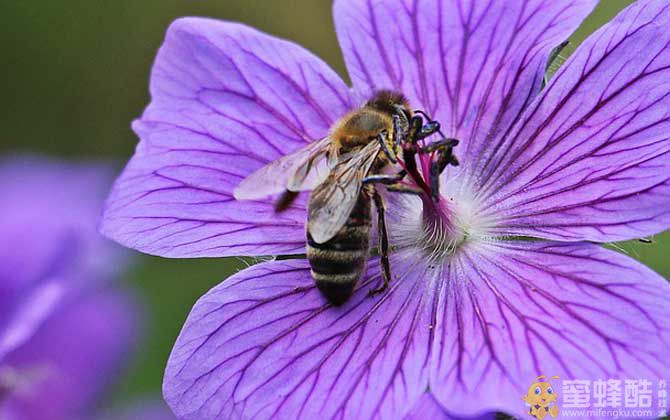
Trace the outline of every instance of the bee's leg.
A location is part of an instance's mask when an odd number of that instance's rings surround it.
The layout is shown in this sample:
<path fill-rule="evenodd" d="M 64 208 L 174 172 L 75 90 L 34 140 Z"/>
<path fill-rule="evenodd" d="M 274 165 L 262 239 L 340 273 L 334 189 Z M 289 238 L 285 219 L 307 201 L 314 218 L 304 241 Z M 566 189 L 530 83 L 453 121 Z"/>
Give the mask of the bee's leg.
<path fill-rule="evenodd" d="M 382 150 L 393 164 L 397 163 L 397 159 L 395 153 L 388 149 L 388 133 L 386 130 L 382 130 L 377 136 L 377 139 L 380 145 Z"/>
<path fill-rule="evenodd" d="M 415 144 L 421 138 L 420 136 L 422 131 L 423 125 L 423 117 L 416 115 L 411 118 L 409 126 L 408 135 L 408 142 L 411 144 Z"/>
<path fill-rule="evenodd" d="M 406 141 L 403 145 L 402 149 L 403 157 L 403 162 L 407 173 L 418 187 L 425 192 L 428 192 L 430 188 L 420 173 L 415 159 L 418 151 L 419 151 L 418 141 L 420 138 L 423 126 L 423 118 L 418 115 L 414 115 L 411 119 Z"/>
<path fill-rule="evenodd" d="M 381 292 L 387 289 L 389 285 L 391 277 L 389 258 L 389 251 L 388 236 L 385 218 L 385 209 L 383 200 L 380 194 L 375 190 L 373 193 L 373 198 L 377 211 L 378 219 L 379 250 L 381 258 L 382 273 L 383 279 L 383 285 L 379 288 L 370 290 L 369 295 L 371 296 Z"/>
<path fill-rule="evenodd" d="M 370 175 L 362 179 L 362 184 L 376 184 L 376 183 L 388 185 L 395 184 L 402 180 L 406 175 L 406 170 L 402 170 L 394 175 L 388 175 L 382 174 Z"/>
<path fill-rule="evenodd" d="M 407 120 L 403 123 L 400 116 L 394 113 L 393 118 L 393 128 L 394 132 L 395 140 L 394 144 L 397 151 L 401 144 L 405 141 L 405 137 L 407 133 L 407 128 L 408 124 Z"/>
<path fill-rule="evenodd" d="M 415 195 L 419 195 L 419 196 L 423 194 L 423 191 L 417 188 L 415 188 L 409 187 L 401 184 L 397 184 L 395 185 L 388 185 L 387 184 L 386 189 L 391 192 L 409 194 Z"/>
<path fill-rule="evenodd" d="M 385 185 L 387 190 L 392 192 L 405 193 L 416 195 L 421 195 L 422 191 L 419 189 L 400 184 L 400 182 L 407 174 L 405 170 L 403 170 L 394 175 L 370 175 L 362 180 L 362 184 L 381 184 Z"/>
<path fill-rule="evenodd" d="M 280 213 L 284 211 L 289 207 L 290 207 L 297 197 L 299 193 L 293 191 L 285 190 L 280 196 L 275 203 L 274 207 L 275 213 Z"/>
<path fill-rule="evenodd" d="M 419 179 L 420 177 L 416 163 L 415 158 L 417 150 L 418 133 L 420 133 L 423 123 L 423 119 L 419 116 L 416 115 L 411 118 L 407 135 L 407 142 L 403 146 L 403 160 L 407 171 L 414 179 Z"/>

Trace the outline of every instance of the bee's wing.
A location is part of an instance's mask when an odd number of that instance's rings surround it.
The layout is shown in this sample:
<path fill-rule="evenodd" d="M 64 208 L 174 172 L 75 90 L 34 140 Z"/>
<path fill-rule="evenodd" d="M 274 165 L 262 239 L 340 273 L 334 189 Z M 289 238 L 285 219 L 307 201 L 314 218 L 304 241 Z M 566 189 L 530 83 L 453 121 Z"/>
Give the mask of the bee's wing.
<path fill-rule="evenodd" d="M 325 159 L 330 143 L 329 137 L 325 137 L 264 166 L 244 179 L 234 190 L 234 197 L 239 200 L 250 200 L 259 199 L 288 190 L 297 191 L 312 189 L 326 178 L 329 172 Z"/>
<path fill-rule="evenodd" d="M 378 142 L 371 142 L 360 152 L 343 157 L 332 170 L 325 181 L 312 191 L 310 198 L 308 220 L 308 230 L 315 242 L 324 243 L 333 237 L 347 221 L 358 199 L 362 184 L 362 180 L 368 173 L 377 156 L 381 149 Z"/>

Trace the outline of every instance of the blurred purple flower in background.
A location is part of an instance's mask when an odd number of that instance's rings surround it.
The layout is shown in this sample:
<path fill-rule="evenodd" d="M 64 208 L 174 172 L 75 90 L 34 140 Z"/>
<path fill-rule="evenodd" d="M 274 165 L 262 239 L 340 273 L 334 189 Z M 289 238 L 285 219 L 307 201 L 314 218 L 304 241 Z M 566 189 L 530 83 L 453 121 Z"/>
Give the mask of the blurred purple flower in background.
<path fill-rule="evenodd" d="M 521 397 L 538 374 L 557 375 L 564 379 L 663 378 L 670 370 L 667 349 L 670 344 L 670 287 L 662 277 L 630 258 L 595 244 L 644 237 L 670 227 L 670 6 L 665 1 L 641 1 L 628 8 L 584 42 L 544 88 L 542 82 L 550 51 L 570 36 L 596 4 L 596 0 L 494 2 L 479 0 L 373 1 L 338 0 L 333 7 L 338 36 L 353 85 L 353 91 L 321 61 L 298 46 L 238 24 L 195 18 L 180 19 L 172 25 L 156 60 L 151 79 L 152 102 L 133 127 L 142 140 L 110 196 L 101 231 L 126 246 L 165 257 L 259 256 L 304 253 L 305 196 L 285 213 L 275 214 L 272 200 L 239 202 L 233 198 L 233 188 L 256 169 L 325 135 L 333 123 L 379 88 L 403 91 L 413 105 L 439 120 L 446 135 L 462 140 L 457 152 L 461 165 L 444 172 L 442 194 L 449 207 L 443 219 L 425 223 L 419 198 L 388 194 L 391 243 L 397 248 L 390 258 L 394 278 L 388 291 L 369 299 L 366 292 L 379 284 L 379 262 L 373 260 L 353 297 L 340 309 L 328 306 L 315 287 L 306 261 L 298 259 L 259 263 L 226 280 L 198 301 L 177 340 L 166 371 L 163 394 L 179 418 L 385 418 L 479 414 L 496 410 L 524 414 Z"/>
<path fill-rule="evenodd" d="M 82 418 L 89 415 L 107 387 L 116 379 L 137 335 L 139 309 L 131 294 L 110 283 L 126 265 L 126 259 L 118 247 L 100 237 L 95 229 L 104 197 L 111 180 L 111 170 L 99 165 L 73 165 L 23 157 L 0 160 L 0 285 L 0 418 L 13 420 L 44 419 L 52 420 Z"/>

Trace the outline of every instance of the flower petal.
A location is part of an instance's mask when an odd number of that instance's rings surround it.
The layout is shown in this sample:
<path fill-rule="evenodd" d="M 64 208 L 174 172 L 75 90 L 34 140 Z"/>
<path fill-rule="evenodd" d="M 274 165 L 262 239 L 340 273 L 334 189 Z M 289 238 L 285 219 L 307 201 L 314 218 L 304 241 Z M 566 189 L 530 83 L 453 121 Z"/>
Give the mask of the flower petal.
<path fill-rule="evenodd" d="M 0 270 L 0 361 L 7 354 L 31 338 L 33 334 L 61 303 L 62 298 L 75 283 L 85 282 L 89 284 L 110 279 L 123 267 L 124 254 L 118 246 L 100 237 L 96 228 L 97 219 L 112 176 L 110 168 L 97 164 L 64 164 L 38 157 L 16 156 L 0 159 Z"/>
<path fill-rule="evenodd" d="M 109 200 L 101 232 L 125 245 L 149 253 L 172 257 L 279 254 L 297 252 L 304 249 L 304 200 L 282 215 L 275 215 L 270 201 L 236 202 L 231 192 L 242 179 L 263 165 L 326 135 L 333 122 L 351 107 L 348 88 L 327 65 L 303 49 L 289 42 L 274 38 L 242 25 L 199 18 L 179 19 L 170 27 L 153 69 L 151 80 L 152 101 L 140 120 L 133 126 L 141 141 L 134 156 L 117 182 Z"/>
<path fill-rule="evenodd" d="M 670 4 L 658 1 L 639 1 L 622 12 L 610 23 L 592 35 L 557 73 L 542 95 L 529 109 L 510 136 L 482 157 L 486 168 L 479 173 L 484 186 L 480 194 L 488 197 L 488 209 L 499 215 L 495 233 L 503 235 L 524 235 L 563 240 L 616 241 L 651 235 L 670 228 L 670 31 Z"/>
<path fill-rule="evenodd" d="M 34 284 L 44 278 L 69 275 L 86 271 L 94 272 L 100 277 L 108 277 L 117 273 L 119 264 L 117 260 L 123 257 L 119 247 L 109 241 L 101 239 L 96 227 L 103 200 L 112 181 L 111 167 L 99 164 L 77 164 L 63 163 L 35 156 L 11 156 L 0 158 L 0 262 L 0 297 Z"/>
<path fill-rule="evenodd" d="M 496 413 L 487 413 L 474 417 L 455 417 L 449 414 L 441 404 L 434 397 L 431 392 L 425 392 L 414 406 L 409 414 L 405 418 L 405 420 L 422 420 L 426 419 L 435 420 L 496 420 Z"/>
<path fill-rule="evenodd" d="M 2 369 L 13 369 L 18 375 L 18 382 L 15 389 L 9 393 L 0 405 L 0 415 L 5 409 L 6 418 L 19 419 L 37 419 L 44 418 L 45 409 L 49 413 L 48 418 L 54 420 L 78 418 L 85 410 L 90 408 L 115 376 L 134 338 L 137 309 L 129 295 L 115 290 L 101 290 L 83 295 L 59 308 L 39 329 L 29 342 L 18 348 L 2 362 Z"/>
<path fill-rule="evenodd" d="M 447 420 L 452 418 L 430 392 L 424 392 L 405 418 L 405 420 L 420 419 L 432 419 L 436 420 L 441 419 Z"/>
<path fill-rule="evenodd" d="M 391 262 L 397 280 L 388 292 L 369 298 L 366 293 L 379 282 L 379 266 L 375 262 L 368 270 L 370 275 L 363 278 L 352 298 L 341 309 L 328 305 L 315 287 L 306 261 L 287 260 L 259 264 L 237 274 L 209 292 L 195 305 L 178 339 L 168 363 L 164 385 L 164 396 L 176 415 L 181 419 L 249 418 L 370 418 L 375 414 L 382 418 L 399 418 L 407 413 L 427 387 L 426 367 L 429 362 L 433 321 L 435 282 L 418 281 L 426 272 L 426 267 L 417 267 L 396 255 Z"/>
<path fill-rule="evenodd" d="M 0 299 L 0 304 L 3 309 L 0 319 L 0 363 L 8 353 L 19 347 L 32 337 L 36 330 L 47 320 L 63 301 L 68 289 L 66 281 L 45 281 L 25 292 L 19 298 L 7 301 L 9 299 Z"/>
<path fill-rule="evenodd" d="M 445 134 L 460 139 L 462 143 L 457 152 L 464 169 L 475 170 L 470 163 L 484 148 L 489 148 L 509 127 L 539 90 L 550 51 L 569 37 L 595 6 L 596 0 L 577 1 L 555 0 L 501 1 L 477 0 L 414 0 L 392 1 L 366 0 L 336 0 L 334 10 L 337 33 L 355 90 L 368 96 L 372 89 L 391 88 L 402 91 L 415 107 L 420 107 L 441 122 Z"/>
<path fill-rule="evenodd" d="M 592 244 L 562 244 L 542 242 L 519 242 L 515 244 L 483 245 L 476 249 L 467 249 L 452 263 L 437 313 L 438 326 L 430 381 L 431 391 L 447 410 L 454 413 L 471 414 L 483 409 L 496 410 L 523 415 L 525 408 L 521 399 L 535 378 L 542 374 L 549 376 L 557 375 L 562 379 L 647 379 L 654 382 L 669 375 L 670 361 L 666 356 L 670 343 L 670 329 L 667 322 L 670 317 L 670 284 L 659 275 L 628 257 Z"/>

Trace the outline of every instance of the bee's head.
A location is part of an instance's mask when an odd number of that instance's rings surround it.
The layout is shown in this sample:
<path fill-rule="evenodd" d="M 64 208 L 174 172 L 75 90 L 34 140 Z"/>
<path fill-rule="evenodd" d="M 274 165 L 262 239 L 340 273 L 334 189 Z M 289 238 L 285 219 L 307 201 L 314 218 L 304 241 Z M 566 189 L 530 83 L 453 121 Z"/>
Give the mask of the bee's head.
<path fill-rule="evenodd" d="M 391 115 L 398 114 L 402 110 L 404 114 L 403 116 L 409 119 L 410 115 L 409 106 L 407 99 L 403 94 L 395 91 L 387 90 L 378 91 L 367 101 L 366 106 L 383 112 Z"/>

